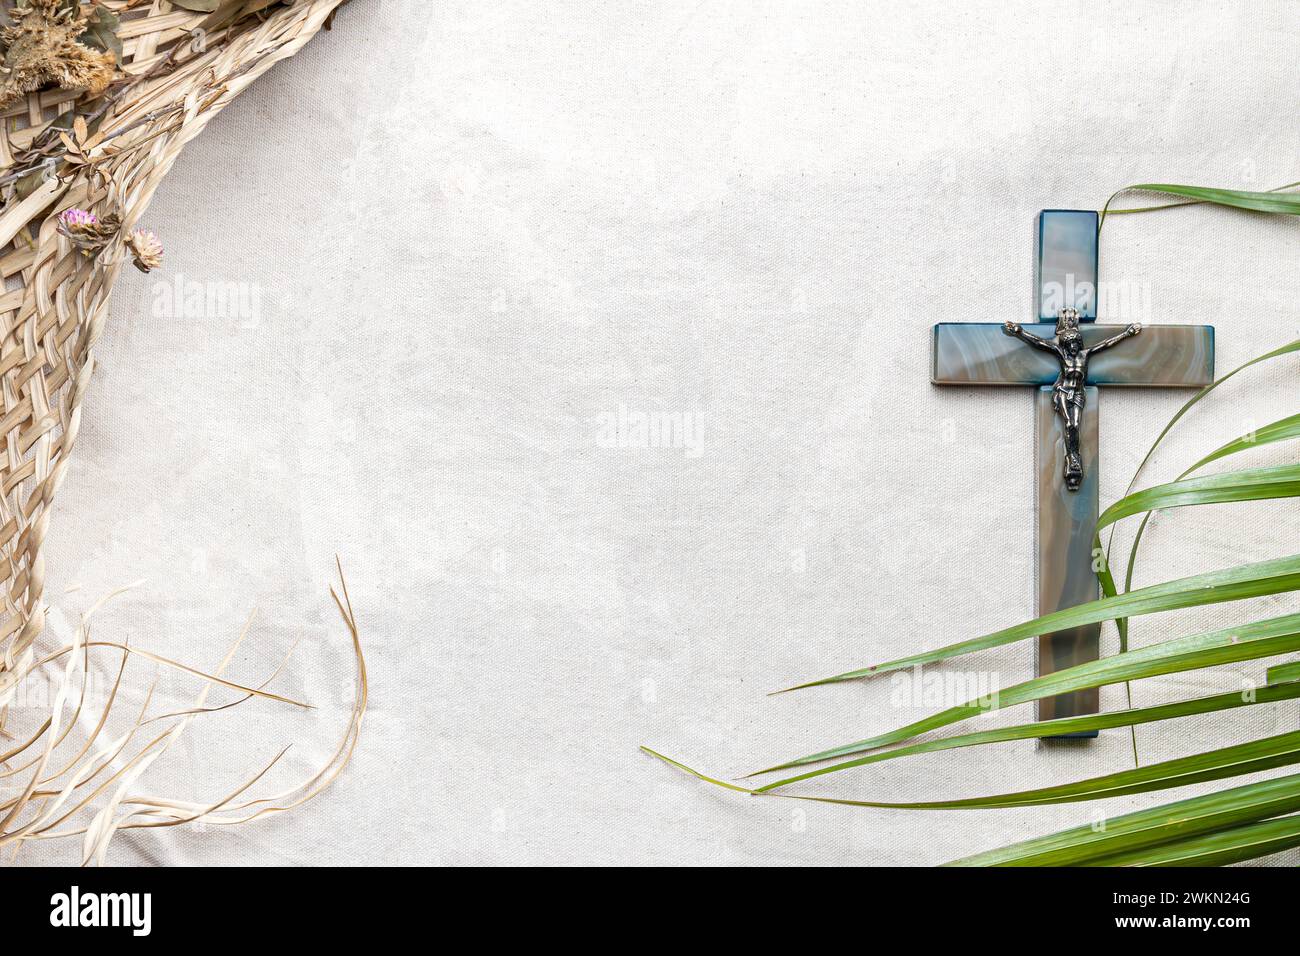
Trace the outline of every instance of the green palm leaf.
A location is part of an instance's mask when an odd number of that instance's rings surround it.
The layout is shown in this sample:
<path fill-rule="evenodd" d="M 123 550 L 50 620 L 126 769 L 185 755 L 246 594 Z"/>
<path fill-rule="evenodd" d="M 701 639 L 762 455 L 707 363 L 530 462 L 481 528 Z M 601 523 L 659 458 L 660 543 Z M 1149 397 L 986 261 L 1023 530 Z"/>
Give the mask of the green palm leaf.
<path fill-rule="evenodd" d="M 1243 775 L 1300 763 L 1300 730 L 1283 734 L 1065 784 L 986 796 L 937 801 L 871 801 L 819 796 L 789 795 L 799 799 L 853 806 L 898 809 L 975 809 L 1004 808 L 1095 800 L 1184 786 L 1196 783 Z"/>
<path fill-rule="evenodd" d="M 1266 674 L 1266 679 L 1269 685 L 1284 685 L 1289 682 L 1300 679 L 1300 662 L 1291 662 L 1269 668 Z"/>
<path fill-rule="evenodd" d="M 1048 633 L 1102 621 L 1300 590 L 1300 554 L 1195 575 L 1104 598 L 1044 615 L 1011 627 L 929 651 L 866 667 L 798 685 L 786 690 L 793 690 L 870 677 L 889 672 L 937 662 Z"/>
<path fill-rule="evenodd" d="M 1197 479 L 1184 479 L 1148 488 L 1125 497 L 1102 512 L 1097 524 L 1098 532 L 1123 518 L 1156 510 L 1207 504 L 1288 498 L 1300 495 L 1300 465 L 1289 464 L 1231 472 Z"/>
<path fill-rule="evenodd" d="M 1109 856 L 1090 862 L 1091 866 L 1196 867 L 1224 866 L 1300 846 L 1300 816 L 1294 816 L 1254 823 L 1158 845 L 1154 847 Z"/>
<path fill-rule="evenodd" d="M 1184 471 L 1177 480 L 1182 480 L 1205 465 L 1236 453 L 1281 441 L 1300 438 L 1300 413 L 1283 419 L 1241 436 L 1221 446 Z M 1130 591 L 1136 560 L 1136 555 L 1149 520 L 1149 513 L 1139 525 L 1131 547 L 1125 577 L 1125 591 Z M 1197 400 L 1199 396 L 1183 406 L 1180 412 L 1151 447 L 1130 484 L 1125 497 L 1111 507 L 1117 508 L 1134 497 L 1132 490 L 1138 475 L 1156 447 L 1181 415 Z M 1097 573 L 1103 596 L 1110 597 L 1118 593 L 1109 565 L 1110 542 L 1108 542 L 1105 560 Z M 1237 372 L 1266 358 L 1290 353 L 1300 348 L 1300 340 L 1268 355 L 1245 364 L 1209 387 L 1206 391 L 1225 381 Z M 1127 648 L 1128 632 L 1126 618 L 1118 618 L 1115 622 L 1119 631 L 1121 651 Z M 1117 518 L 1098 523 L 1098 531 L 1094 545 L 1100 547 L 1100 529 L 1114 523 Z M 1131 510 L 1129 514 L 1139 513 Z"/>
<path fill-rule="evenodd" d="M 1054 786 L 955 800 L 894 801 L 890 800 L 851 800 L 846 798 L 755 790 L 709 777 L 650 748 L 642 747 L 643 751 L 705 782 L 753 796 L 772 796 L 815 803 L 907 810 L 981 810 L 1050 804 L 1067 804 L 1149 792 L 1245 775 L 1300 763 L 1300 730 L 1277 735 L 1148 765 Z"/>
<path fill-rule="evenodd" d="M 1300 698 L 1300 663 L 1278 666 L 1268 672 L 1269 686 L 1247 692 L 1237 691 L 1152 706 L 1031 722 L 902 746 L 892 750 L 873 753 L 847 761 L 815 769 L 756 788 L 754 792 L 763 793 L 827 774 L 908 756 L 993 743 L 1075 734 L 1148 723 L 1250 706 Z"/>
<path fill-rule="evenodd" d="M 1066 668 L 1000 690 L 995 694 L 969 700 L 883 734 L 797 758 L 758 772 L 768 773 L 855 754 L 904 741 L 923 733 L 993 711 L 1066 693 L 1148 677 L 1255 659 L 1300 650 L 1300 614 L 1292 614 L 1244 625 L 1175 639 Z"/>
<path fill-rule="evenodd" d="M 1269 191 L 1261 192 L 1172 184 L 1147 183 L 1127 186 L 1113 194 L 1102 209 L 1099 224 L 1099 230 L 1108 215 L 1130 214 L 1207 203 L 1226 206 L 1254 212 L 1288 215 L 1300 215 L 1300 195 L 1286 193 L 1281 191 L 1300 186 L 1298 182 L 1284 185 Z M 1113 210 L 1109 207 L 1116 197 L 1128 191 L 1142 191 L 1182 197 L 1182 201 L 1154 206 Z"/>
<path fill-rule="evenodd" d="M 952 862 L 948 866 L 1062 866 L 1086 864 L 1122 853 L 1174 842 L 1194 835 L 1222 831 L 1243 824 L 1300 811 L 1300 774 L 1292 774 L 1137 811 L 1106 820 L 1104 827 L 1085 825 L 984 852 Z"/>

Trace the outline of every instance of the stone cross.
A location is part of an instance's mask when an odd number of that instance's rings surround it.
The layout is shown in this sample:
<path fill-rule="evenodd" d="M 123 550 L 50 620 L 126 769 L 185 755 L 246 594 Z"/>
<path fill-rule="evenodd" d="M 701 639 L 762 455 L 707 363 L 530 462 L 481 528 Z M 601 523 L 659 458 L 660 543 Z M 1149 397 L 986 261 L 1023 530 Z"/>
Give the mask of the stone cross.
<path fill-rule="evenodd" d="M 1109 326 L 1095 324 L 1100 293 L 1097 282 L 1098 216 L 1094 211 L 1042 210 L 1037 220 L 1036 323 L 939 323 L 933 329 L 932 380 L 936 385 L 983 386 L 1027 386 L 1036 387 L 1037 487 L 1037 612 L 1038 616 L 1098 598 L 1092 541 L 1098 514 L 1098 386 L 1193 387 L 1208 385 L 1214 378 L 1214 328 L 1193 325 Z M 1098 658 L 1100 624 L 1040 636 L 1036 672 L 1041 675 Z M 1098 712 L 1098 690 L 1090 689 L 1039 701 L 1040 720 Z M 1070 335 L 1081 336 L 1073 351 L 1083 353 L 1082 363 L 1060 344 Z M 1097 736 L 1095 732 L 1069 736 Z"/>

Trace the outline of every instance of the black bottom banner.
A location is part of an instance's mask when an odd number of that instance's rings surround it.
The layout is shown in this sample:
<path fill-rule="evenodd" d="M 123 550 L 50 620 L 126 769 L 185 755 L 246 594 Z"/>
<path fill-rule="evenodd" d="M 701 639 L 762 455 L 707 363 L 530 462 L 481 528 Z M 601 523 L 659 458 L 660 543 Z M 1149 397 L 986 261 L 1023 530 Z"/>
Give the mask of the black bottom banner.
<path fill-rule="evenodd" d="M 810 873 L 785 869 L 763 872 L 622 872 L 592 884 L 583 870 L 553 871 L 541 881 L 531 872 L 472 870 L 450 873 L 415 869 L 248 869 L 10 869 L 4 877 L 7 925 L 12 943 L 30 936 L 77 937 L 77 944 L 111 938 L 129 946 L 161 942 L 337 944 L 382 933 L 444 930 L 452 924 L 481 924 L 494 910 L 503 921 L 488 920 L 484 927 L 494 940 L 510 929 L 536 934 L 544 926 L 573 936 L 607 937 L 612 920 L 648 940 L 662 932 L 665 942 L 684 931 L 725 944 L 814 939 L 823 931 L 852 932 L 855 925 L 915 939 L 920 948 L 951 939 L 967 945 L 1066 942 L 1072 944 L 1100 937 L 1178 937 L 1194 933 L 1225 942 L 1255 930 L 1285 931 L 1296 912 L 1295 870 L 1287 868 L 1235 868 L 1211 870 L 982 870 L 869 869 Z"/>

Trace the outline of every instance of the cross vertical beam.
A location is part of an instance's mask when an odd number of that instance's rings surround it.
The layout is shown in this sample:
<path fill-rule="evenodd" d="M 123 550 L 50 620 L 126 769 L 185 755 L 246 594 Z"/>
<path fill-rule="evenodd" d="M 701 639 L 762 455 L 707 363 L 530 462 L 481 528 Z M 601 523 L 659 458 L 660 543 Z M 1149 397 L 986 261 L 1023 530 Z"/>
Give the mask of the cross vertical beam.
<path fill-rule="evenodd" d="M 1037 614 L 1092 601 L 1098 596 L 1098 584 L 1091 561 L 1076 560 L 1075 555 L 1092 556 L 1092 539 L 1099 511 L 1098 444 L 1098 388 L 1089 385 L 1080 431 L 1084 460 L 1084 482 L 1077 492 L 1068 490 L 1061 478 L 1061 464 L 1064 452 L 1063 429 L 1053 407 L 1051 386 L 1040 388 L 1036 396 L 1037 550 Z M 1036 674 L 1047 674 L 1099 656 L 1100 624 L 1089 624 L 1039 637 Z M 1099 692 L 1094 688 L 1042 700 L 1037 707 L 1040 720 L 1098 712 Z"/>
<path fill-rule="evenodd" d="M 1087 360 L 1079 434 L 1084 483 L 1076 490 L 1069 489 L 1063 475 L 1065 425 L 1053 400 L 1064 375 L 1064 365 L 1050 353 L 1004 334 L 1002 323 L 939 323 L 933 329 L 932 380 L 937 385 L 1036 386 L 1037 560 L 1037 615 L 1088 602 L 1099 596 L 1091 544 L 1098 514 L 1098 386 L 1201 387 L 1214 380 L 1214 328 L 1207 326 L 1175 325 L 1146 326 L 1139 334 Z M 1045 210 L 1038 216 L 1035 280 L 1035 322 L 1022 328 L 1042 340 L 1053 340 L 1053 323 L 1062 310 L 1077 310 L 1083 348 L 1090 348 L 1125 328 L 1095 324 L 1099 294 L 1097 279 L 1097 214 L 1091 211 Z M 1040 636 L 1036 672 L 1042 675 L 1099 658 L 1099 624 Z M 1071 693 L 1039 702 L 1040 720 L 1098 712 L 1098 692 L 1094 690 Z"/>

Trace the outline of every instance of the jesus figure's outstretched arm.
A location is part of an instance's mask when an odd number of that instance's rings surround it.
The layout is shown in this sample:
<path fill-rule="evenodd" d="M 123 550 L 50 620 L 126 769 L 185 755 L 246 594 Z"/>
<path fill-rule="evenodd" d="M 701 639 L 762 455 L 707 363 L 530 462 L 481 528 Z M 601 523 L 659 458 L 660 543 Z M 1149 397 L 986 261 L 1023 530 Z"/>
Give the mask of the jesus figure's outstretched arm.
<path fill-rule="evenodd" d="M 1059 350 L 1055 342 L 1037 336 L 1027 331 L 1018 323 L 1008 321 L 1003 324 L 1002 330 L 1005 334 L 1019 339 L 1027 344 L 1055 355 L 1059 355 Z"/>
<path fill-rule="evenodd" d="M 1142 328 L 1140 324 L 1135 323 L 1129 325 L 1123 332 L 1097 343 L 1088 349 L 1089 354 L 1094 354 L 1098 352 L 1111 347 L 1128 338 L 1136 335 L 1140 333 Z"/>

